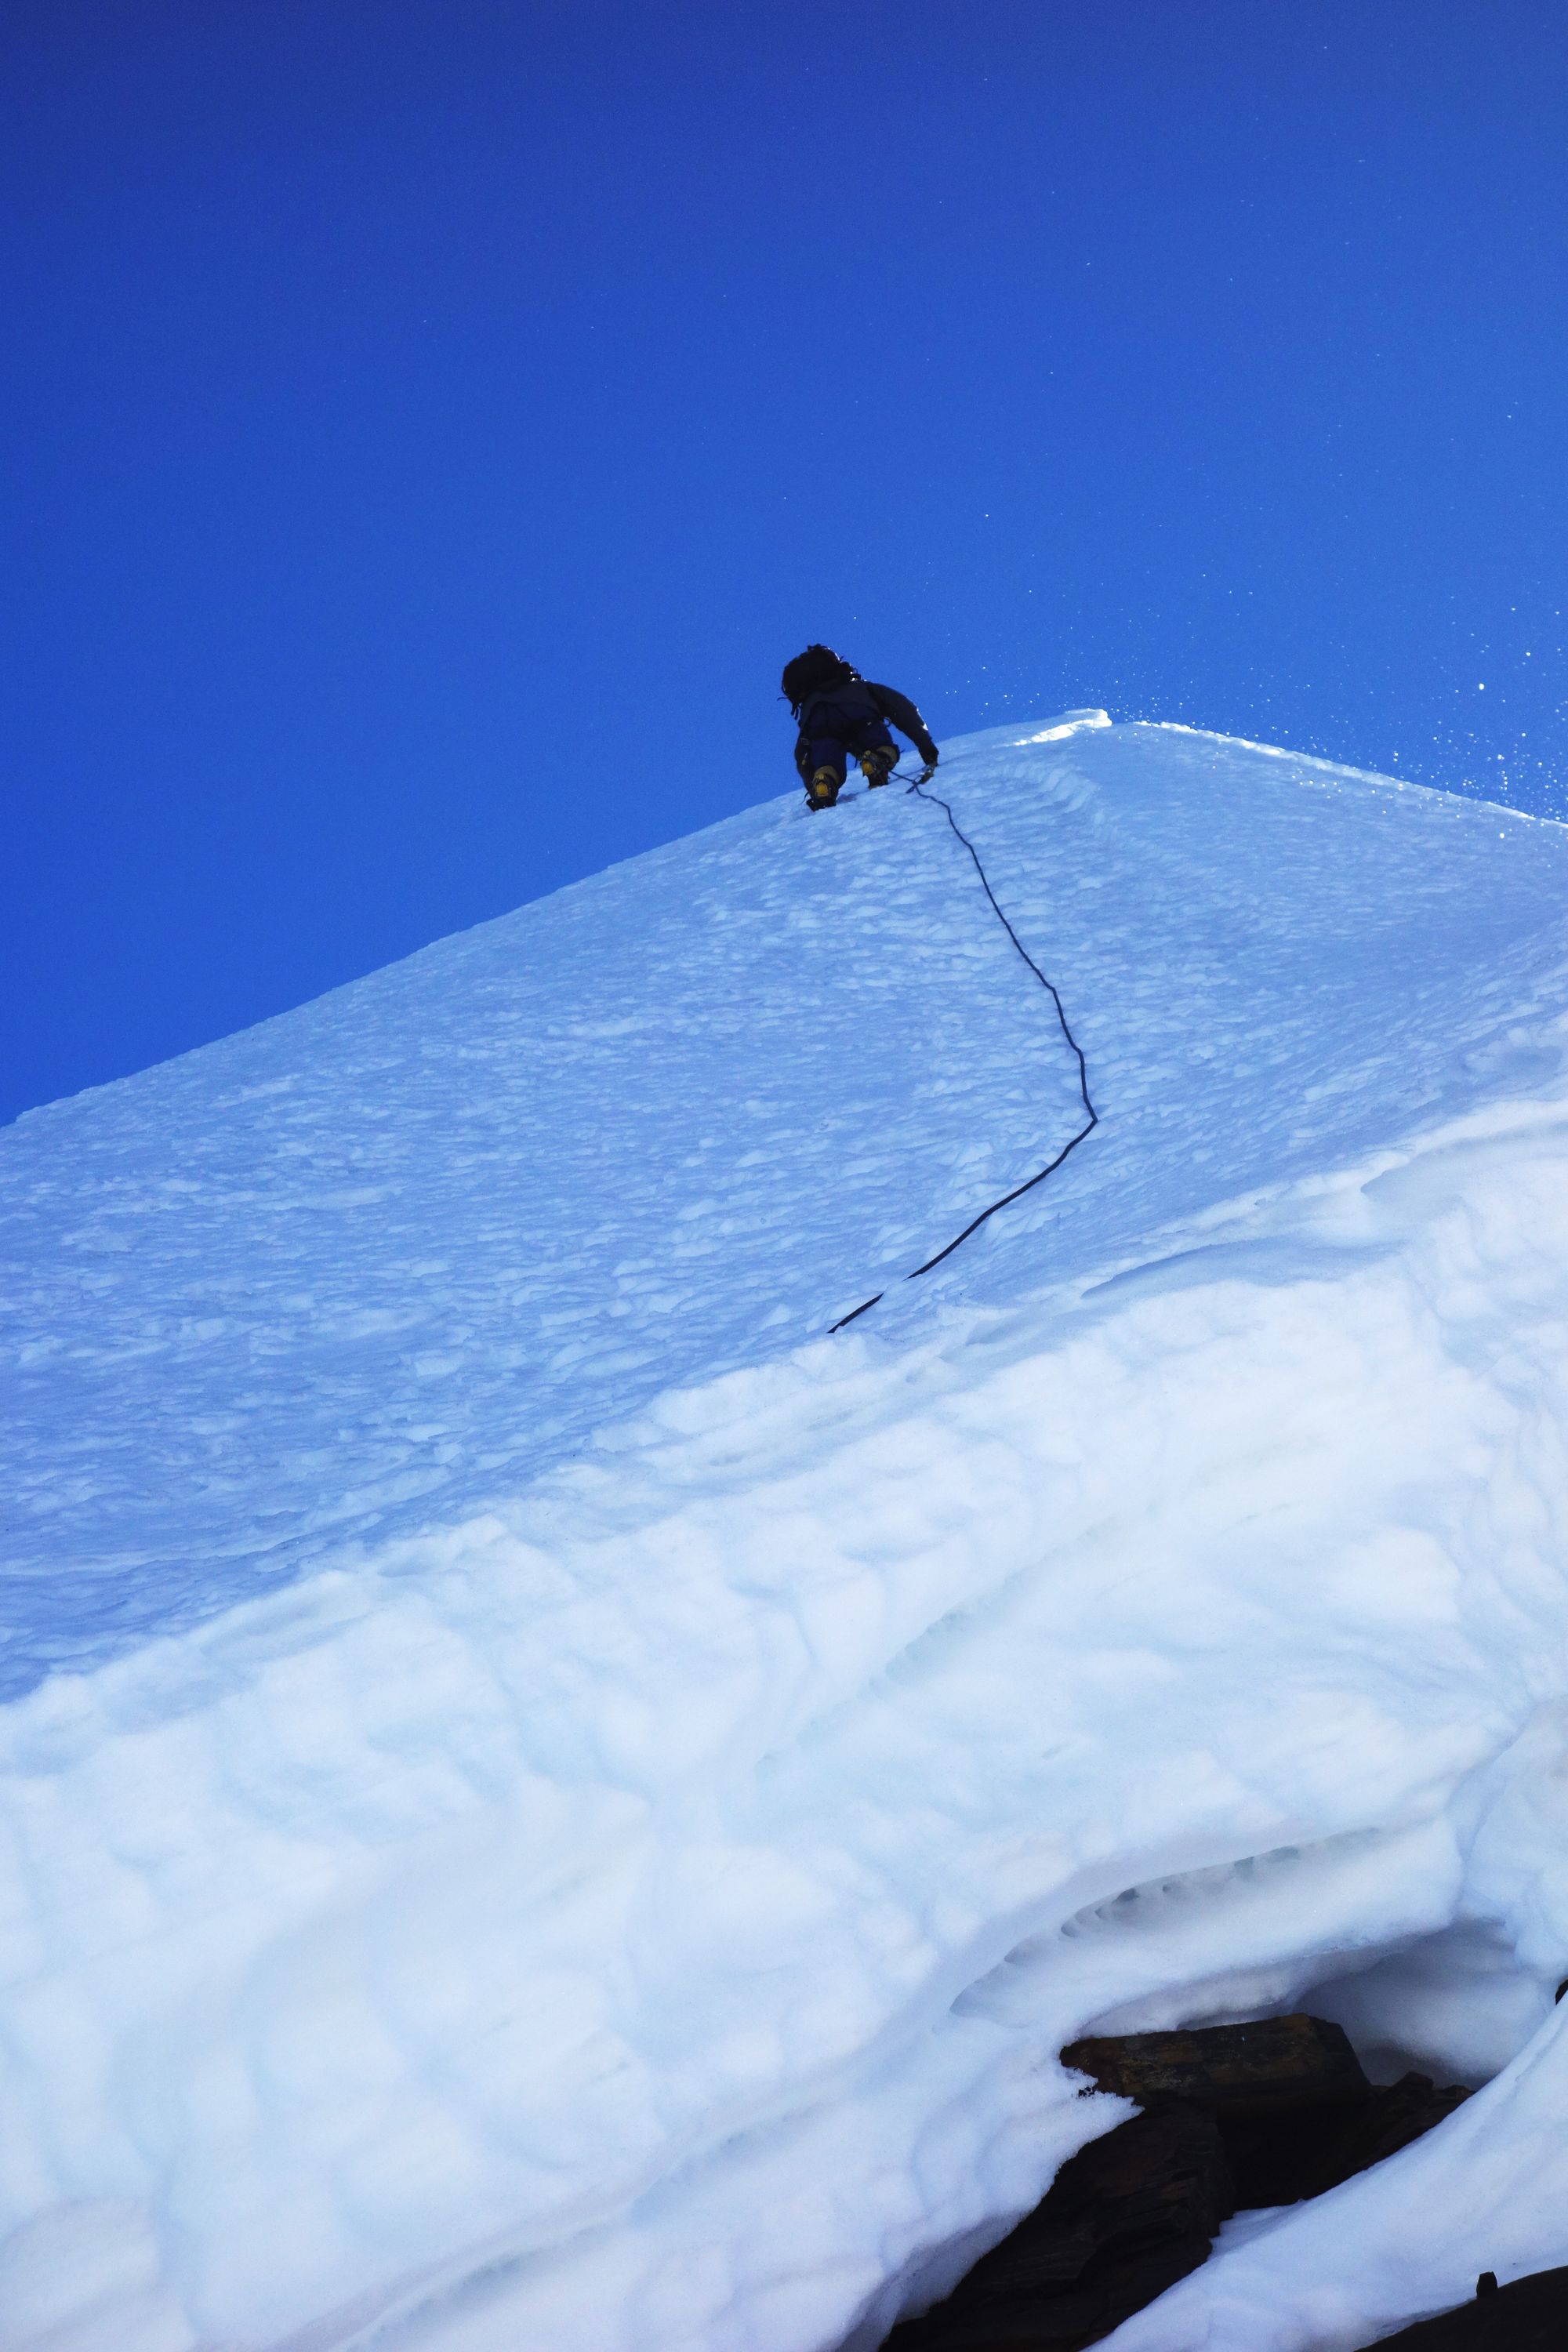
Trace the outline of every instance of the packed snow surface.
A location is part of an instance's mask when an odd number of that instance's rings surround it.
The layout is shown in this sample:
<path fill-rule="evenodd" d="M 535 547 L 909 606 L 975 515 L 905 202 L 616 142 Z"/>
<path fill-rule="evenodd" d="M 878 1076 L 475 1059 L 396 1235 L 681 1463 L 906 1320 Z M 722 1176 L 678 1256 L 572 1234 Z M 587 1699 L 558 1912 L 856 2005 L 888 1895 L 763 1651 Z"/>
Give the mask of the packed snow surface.
<path fill-rule="evenodd" d="M 1568 834 L 1510 813 L 1220 738 L 1077 714 L 954 743 L 938 777 L 1024 944 L 1063 991 L 1103 1124 L 1065 1167 L 916 1283 L 901 1279 L 1079 1124 L 1076 1066 L 940 810 L 890 790 L 810 817 L 793 793 L 460 937 L 245 1035 L 26 1118 L 4 1136 L 9 1703 L 0 1713 L 0 2347 L 16 2352 L 816 2352 L 870 2346 L 1040 2196 L 1064 2155 L 1128 2111 L 1063 2073 L 1056 2053 L 1076 2032 L 1313 2008 L 1342 2018 L 1375 2070 L 1415 2063 L 1488 2087 L 1430 2139 L 1317 2203 L 1232 2227 L 1211 2263 L 1119 2332 L 1123 2352 L 1342 2352 L 1499 2274 L 1568 2261 Z"/>

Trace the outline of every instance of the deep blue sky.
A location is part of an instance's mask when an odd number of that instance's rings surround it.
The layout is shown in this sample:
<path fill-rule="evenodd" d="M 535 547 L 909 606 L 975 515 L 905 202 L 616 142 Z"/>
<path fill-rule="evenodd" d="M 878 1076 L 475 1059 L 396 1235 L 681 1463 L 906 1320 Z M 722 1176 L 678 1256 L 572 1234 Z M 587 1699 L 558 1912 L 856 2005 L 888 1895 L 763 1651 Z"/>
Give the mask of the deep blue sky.
<path fill-rule="evenodd" d="M 1078 703 L 1207 725 L 1568 814 L 1568 11 L 1509 0 L 975 0 L 526 5 L 504 0 L 9 0 L 5 36 L 5 990 L 3 1117 L 203 1042 L 793 782 L 778 667 L 817 635 L 919 699 L 938 735 Z"/>

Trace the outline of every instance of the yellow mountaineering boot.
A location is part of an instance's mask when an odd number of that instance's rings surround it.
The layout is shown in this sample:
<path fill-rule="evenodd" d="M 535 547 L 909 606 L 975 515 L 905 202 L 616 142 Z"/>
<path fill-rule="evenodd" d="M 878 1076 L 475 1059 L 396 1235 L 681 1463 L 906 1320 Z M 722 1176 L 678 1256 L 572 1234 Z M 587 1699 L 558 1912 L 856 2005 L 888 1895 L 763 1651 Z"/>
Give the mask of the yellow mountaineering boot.
<path fill-rule="evenodd" d="M 825 765 L 815 772 L 805 787 L 808 804 L 813 810 L 830 808 L 835 804 L 840 787 L 840 779 L 834 769 Z"/>
<path fill-rule="evenodd" d="M 899 757 L 898 751 L 889 746 L 874 747 L 862 756 L 858 763 L 867 780 L 868 788 L 872 789 L 887 785 L 889 774 Z"/>

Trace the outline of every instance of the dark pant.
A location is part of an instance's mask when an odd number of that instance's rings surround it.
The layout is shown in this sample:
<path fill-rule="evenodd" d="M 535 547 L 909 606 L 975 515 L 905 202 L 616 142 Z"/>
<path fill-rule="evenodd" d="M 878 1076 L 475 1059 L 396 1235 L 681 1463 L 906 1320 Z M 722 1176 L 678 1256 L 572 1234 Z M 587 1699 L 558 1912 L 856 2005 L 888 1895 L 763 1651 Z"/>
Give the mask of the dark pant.
<path fill-rule="evenodd" d="M 858 759 L 876 748 L 895 749 L 893 739 L 886 724 L 879 718 L 859 719 L 838 717 L 829 706 L 814 711 L 805 772 L 807 779 L 824 766 L 832 769 L 842 785 L 850 756 Z"/>

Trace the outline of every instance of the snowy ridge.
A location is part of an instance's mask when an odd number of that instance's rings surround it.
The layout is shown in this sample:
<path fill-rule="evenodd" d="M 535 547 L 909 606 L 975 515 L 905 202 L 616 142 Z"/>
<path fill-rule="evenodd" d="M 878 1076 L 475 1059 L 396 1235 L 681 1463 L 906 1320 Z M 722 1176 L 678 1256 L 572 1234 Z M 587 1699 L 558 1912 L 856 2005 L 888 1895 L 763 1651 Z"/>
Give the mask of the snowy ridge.
<path fill-rule="evenodd" d="M 814 1335 L 862 1269 L 897 1271 L 947 1212 L 1029 1157 L 1072 1089 L 940 817 L 889 794 L 812 821 L 776 803 L 187 1062 L 25 1123 L 13 1138 L 36 1235 L 171 1221 L 172 1237 L 58 1348 L 60 1275 L 37 1252 L 40 1432 L 71 1393 L 101 1481 L 70 1490 L 54 1561 L 92 1559 L 100 1600 L 70 1629 L 92 1670 L 55 1675 L 0 1715 L 5 1819 L 0 2342 L 57 2352 L 489 2351 L 528 2341 L 562 2352 L 809 2352 L 875 2343 L 906 2294 L 935 2290 L 1040 2194 L 1064 2154 L 1125 2111 L 1064 2077 L 1054 2053 L 1082 2027 L 1249 2013 L 1312 1996 L 1359 2038 L 1494 2084 L 1436 2140 L 1221 2253 L 1117 2338 L 1130 2346 L 1342 2347 L 1499 2273 L 1568 2257 L 1553 1984 L 1568 1970 L 1568 1607 L 1562 1507 L 1568 1461 L 1568 1082 L 1563 832 L 1472 804 L 1146 728 L 977 739 L 943 767 L 1005 902 L 1068 995 L 1108 1119 L 1062 1187 L 834 1341 Z M 483 1286 L 448 1260 L 443 1375 L 427 1317 L 352 1351 L 284 1303 L 289 1282 L 370 1318 L 436 1228 L 472 1246 L 628 1122 L 641 1138 L 490 1327 Z M 223 1280 L 247 1233 L 258 1252 L 245 1330 L 164 1334 L 156 1375 L 220 1423 L 144 1501 L 101 1468 L 175 1444 L 172 1411 L 110 1355 L 185 1282 Z M 650 967 L 576 1015 L 639 1040 L 606 1097 L 601 1036 L 575 1088 L 518 1031 L 525 1002 L 543 1035 L 624 938 L 630 911 Z M 300 1220 L 378 1125 L 340 1081 L 380 1058 L 396 1119 L 347 1272 Z M 445 1460 L 420 1494 L 353 1499 L 399 1403 L 446 1382 Z M 497 1004 L 553 1123 L 546 1171 L 499 1156 Z M 237 1209 L 247 1089 L 273 1083 L 300 1167 Z M 800 1024 L 800 989 L 827 964 L 848 1024 Z M 651 1042 L 640 1004 L 696 1000 L 686 1038 Z M 701 1143 L 740 1066 L 763 1108 Z M 306 1464 L 286 1449 L 360 1396 L 362 1414 Z M 130 1510 L 139 1558 L 111 1572 L 109 1530 Z M 434 1109 L 417 1048 L 444 1022 Z M 62 1475 L 47 1450 L 24 1460 L 34 1496 Z"/>

